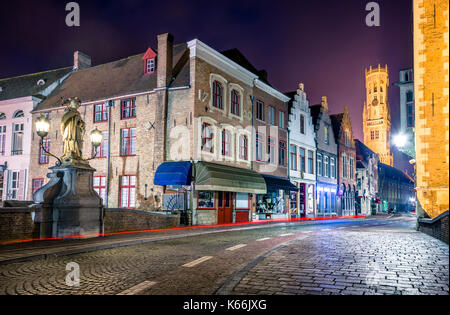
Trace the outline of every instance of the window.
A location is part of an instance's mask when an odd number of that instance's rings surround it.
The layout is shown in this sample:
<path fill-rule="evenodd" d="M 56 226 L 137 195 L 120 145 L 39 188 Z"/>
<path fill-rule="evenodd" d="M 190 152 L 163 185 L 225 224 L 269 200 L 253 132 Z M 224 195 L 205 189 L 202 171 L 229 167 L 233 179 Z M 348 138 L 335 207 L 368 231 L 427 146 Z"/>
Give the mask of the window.
<path fill-rule="evenodd" d="M 49 164 L 49 156 L 47 155 L 42 147 L 40 147 L 39 154 L 39 164 Z M 45 150 L 50 151 L 50 139 L 44 139 L 42 144 L 45 149 Z"/>
<path fill-rule="evenodd" d="M 121 156 L 132 156 L 136 155 L 136 128 L 124 128 L 126 129 L 121 129 Z"/>
<path fill-rule="evenodd" d="M 336 178 L 336 167 L 335 158 L 330 158 L 330 177 L 332 178 Z"/>
<path fill-rule="evenodd" d="M 321 154 L 317 154 L 317 173 L 319 176 L 323 176 L 323 171 L 322 160 L 322 156 Z"/>
<path fill-rule="evenodd" d="M 411 104 L 406 104 L 406 122 L 408 127 L 414 127 L 414 103 L 409 103 Z"/>
<path fill-rule="evenodd" d="M 214 196 L 214 192 L 204 192 L 200 191 L 199 193 L 198 191 L 198 208 L 203 209 L 214 209 L 215 200 Z"/>
<path fill-rule="evenodd" d="M 213 106 L 220 109 L 223 109 L 223 89 L 222 85 L 218 81 L 214 81 L 213 84 Z"/>
<path fill-rule="evenodd" d="M 262 134 L 258 133 L 256 133 L 256 160 L 259 161 L 263 161 L 263 151 L 264 139 Z"/>
<path fill-rule="evenodd" d="M 347 178 L 348 174 L 347 169 L 347 160 L 346 156 L 342 156 L 342 160 L 343 172 L 343 177 L 346 178 Z"/>
<path fill-rule="evenodd" d="M 406 102 L 409 103 L 413 102 L 413 93 L 412 91 L 408 91 L 406 94 Z"/>
<path fill-rule="evenodd" d="M 33 194 L 44 185 L 44 179 L 42 178 L 36 178 L 38 179 L 33 179 L 32 182 L 32 190 Z"/>
<path fill-rule="evenodd" d="M 93 179 L 93 188 L 101 198 L 103 203 L 105 202 L 106 194 L 106 176 L 94 176 Z"/>
<path fill-rule="evenodd" d="M 104 132 L 102 132 L 103 138 L 102 142 L 97 150 L 97 154 L 95 156 L 95 149 L 93 146 L 92 151 L 92 157 L 95 158 L 102 158 L 107 157 L 108 151 L 108 132 L 106 131 Z"/>
<path fill-rule="evenodd" d="M 17 118 L 24 117 L 24 112 L 21 110 L 16 111 L 13 115 L 13 118 Z"/>
<path fill-rule="evenodd" d="M 300 165 L 300 171 L 302 172 L 306 172 L 306 156 L 305 149 L 301 148 L 299 148 Z"/>
<path fill-rule="evenodd" d="M 98 104 L 94 105 L 94 122 L 103 122 L 108 120 L 108 115 L 107 106 L 104 102 L 103 104 Z"/>
<path fill-rule="evenodd" d="M 274 148 L 275 144 L 272 138 L 270 137 L 268 137 L 268 141 L 267 150 L 268 156 L 269 158 L 268 163 L 275 163 L 275 159 L 274 154 L 275 154 L 275 150 Z"/>
<path fill-rule="evenodd" d="M 121 119 L 125 119 L 136 118 L 136 100 L 134 99 L 130 99 L 126 100 L 122 100 L 121 103 Z"/>
<path fill-rule="evenodd" d="M 5 113 L 0 113 L 0 120 L 5 120 L 6 118 L 6 117 Z"/>
<path fill-rule="evenodd" d="M 136 182 L 136 176 L 132 175 L 125 175 L 121 177 L 120 198 L 120 202 L 121 208 L 126 208 L 131 209 L 135 208 L 135 204 Z"/>
<path fill-rule="evenodd" d="M 325 144 L 329 144 L 329 130 L 328 126 L 325 126 L 324 129 L 324 140 Z"/>
<path fill-rule="evenodd" d="M 147 59 L 146 62 L 146 67 L 145 71 L 146 75 L 148 73 L 153 73 L 155 70 L 155 60 L 154 58 L 152 59 Z"/>
<path fill-rule="evenodd" d="M 9 179 L 10 185 L 10 189 L 8 193 L 9 200 L 10 199 L 15 200 L 18 198 L 19 188 L 19 171 L 12 171 L 10 174 Z"/>
<path fill-rule="evenodd" d="M 305 134 L 305 117 L 302 113 L 300 116 L 300 132 L 301 134 Z"/>
<path fill-rule="evenodd" d="M 14 155 L 22 155 L 23 153 L 23 149 L 22 144 L 23 146 L 23 140 L 24 124 L 22 123 L 20 124 L 13 124 L 13 133 L 12 146 L 12 150 L 11 154 Z"/>
<path fill-rule="evenodd" d="M 247 160 L 248 158 L 248 140 L 247 136 L 243 135 L 242 134 L 239 138 L 239 158 L 242 160 Z"/>
<path fill-rule="evenodd" d="M 350 145 L 350 138 L 347 132 L 345 132 L 345 144 L 348 148 Z"/>
<path fill-rule="evenodd" d="M 326 177 L 330 177 L 329 159 L 329 157 L 328 156 L 324 156 L 324 176 Z"/>
<path fill-rule="evenodd" d="M 290 145 L 290 169 L 294 171 L 297 171 L 297 147 L 294 145 Z"/>
<path fill-rule="evenodd" d="M 349 169 L 350 175 L 350 179 L 354 179 L 354 158 L 352 157 L 350 157 L 350 162 Z"/>
<path fill-rule="evenodd" d="M 370 135 L 371 140 L 375 140 L 379 139 L 379 131 L 377 130 L 371 130 Z"/>
<path fill-rule="evenodd" d="M 201 135 L 202 139 L 201 146 L 202 151 L 213 153 L 213 144 L 212 139 L 213 135 L 212 132 L 211 128 L 212 129 L 211 125 L 207 123 L 203 123 L 202 127 L 202 131 Z"/>
<path fill-rule="evenodd" d="M 231 156 L 231 133 L 227 130 L 223 129 L 225 130 L 222 130 L 222 148 L 221 152 L 223 156 Z"/>
<path fill-rule="evenodd" d="M 231 95 L 231 114 L 238 116 L 240 116 L 240 95 L 236 90 L 232 90 Z"/>
<path fill-rule="evenodd" d="M 249 194 L 247 193 L 236 193 L 236 209 L 249 209 Z"/>
<path fill-rule="evenodd" d="M 264 121 L 264 103 L 260 101 L 256 101 L 256 118 L 262 121 Z"/>
<path fill-rule="evenodd" d="M 5 155 L 5 151 L 6 135 L 6 126 L 0 126 L 0 155 Z"/>
<path fill-rule="evenodd" d="M 279 165 L 281 166 L 285 166 L 285 162 L 286 146 L 286 142 L 284 141 L 279 141 Z"/>
<path fill-rule="evenodd" d="M 284 113 L 283 111 L 279 111 L 279 128 L 280 128 L 284 129 L 285 127 L 285 118 Z"/>
<path fill-rule="evenodd" d="M 312 151 L 308 151 L 308 173 L 310 174 L 314 174 L 314 165 L 313 167 L 314 159 L 314 153 Z"/>
<path fill-rule="evenodd" d="M 273 107 L 271 106 L 269 106 L 268 109 L 268 123 L 272 125 L 275 125 L 275 111 Z"/>

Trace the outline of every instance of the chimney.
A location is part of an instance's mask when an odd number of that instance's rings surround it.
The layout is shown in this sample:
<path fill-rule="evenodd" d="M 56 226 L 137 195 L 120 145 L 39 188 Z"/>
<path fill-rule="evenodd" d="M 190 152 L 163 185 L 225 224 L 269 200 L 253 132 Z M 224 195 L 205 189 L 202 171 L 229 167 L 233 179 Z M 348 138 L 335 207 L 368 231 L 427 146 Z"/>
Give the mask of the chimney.
<path fill-rule="evenodd" d="M 74 59 L 73 70 L 76 71 L 91 67 L 91 57 L 79 51 L 75 51 L 77 52 L 74 52 Z"/>
<path fill-rule="evenodd" d="M 328 110 L 327 96 L 322 96 L 321 103 L 322 106 Z"/>
<path fill-rule="evenodd" d="M 173 42 L 174 38 L 170 33 L 166 33 L 157 36 L 158 45 L 157 58 L 157 88 L 167 87 L 170 83 L 172 78 L 172 68 L 173 46 Z"/>

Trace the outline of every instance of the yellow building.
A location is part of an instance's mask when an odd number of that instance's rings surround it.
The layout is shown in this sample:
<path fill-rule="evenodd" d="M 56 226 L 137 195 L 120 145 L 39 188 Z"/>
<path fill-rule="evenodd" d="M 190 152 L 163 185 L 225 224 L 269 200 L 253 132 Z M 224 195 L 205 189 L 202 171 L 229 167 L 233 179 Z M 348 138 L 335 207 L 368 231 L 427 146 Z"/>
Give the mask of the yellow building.
<path fill-rule="evenodd" d="M 387 64 L 384 68 L 379 65 L 377 68 L 370 68 L 365 70 L 366 88 L 366 102 L 364 103 L 363 120 L 364 144 L 368 146 L 371 150 L 378 154 L 382 163 L 393 166 L 393 157 L 390 150 L 391 120 L 388 102 L 388 95 L 389 77 Z"/>
<path fill-rule="evenodd" d="M 416 188 L 418 203 L 418 214 L 422 216 L 424 211 L 433 219 L 449 209 L 449 4 L 447 0 L 414 0 L 413 4 L 414 20 L 414 45 L 415 102 L 416 179 Z"/>

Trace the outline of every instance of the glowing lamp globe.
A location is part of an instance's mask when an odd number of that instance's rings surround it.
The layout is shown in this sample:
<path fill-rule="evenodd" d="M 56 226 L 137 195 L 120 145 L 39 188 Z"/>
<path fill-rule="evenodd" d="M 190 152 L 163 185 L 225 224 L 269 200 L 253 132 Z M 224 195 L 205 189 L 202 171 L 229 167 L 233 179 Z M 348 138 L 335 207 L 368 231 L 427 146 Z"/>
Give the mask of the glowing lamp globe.
<path fill-rule="evenodd" d="M 47 136 L 49 131 L 50 124 L 48 119 L 47 119 L 42 113 L 38 119 L 37 119 L 35 124 L 37 133 L 41 138 L 43 138 Z"/>
<path fill-rule="evenodd" d="M 400 148 L 405 146 L 407 144 L 407 140 L 408 140 L 406 135 L 402 134 L 399 134 L 395 136 L 393 140 L 394 140 L 394 145 Z"/>
<path fill-rule="evenodd" d="M 93 130 L 92 131 L 90 135 L 91 141 L 91 142 L 94 147 L 96 147 L 100 146 L 103 140 L 103 135 L 101 131 L 96 128 Z"/>

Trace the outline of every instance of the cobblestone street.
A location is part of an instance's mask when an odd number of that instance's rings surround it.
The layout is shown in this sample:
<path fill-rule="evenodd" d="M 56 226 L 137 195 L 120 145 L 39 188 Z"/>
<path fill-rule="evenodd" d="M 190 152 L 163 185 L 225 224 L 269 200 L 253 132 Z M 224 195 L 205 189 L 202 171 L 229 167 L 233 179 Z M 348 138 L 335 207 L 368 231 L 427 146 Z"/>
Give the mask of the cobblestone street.
<path fill-rule="evenodd" d="M 246 229 L 234 229 L 201 235 L 195 235 L 137 245 L 124 246 L 75 254 L 0 265 L 0 294 L 154 294 L 233 294 L 427 294 L 448 294 L 448 245 L 414 230 L 415 221 L 413 217 L 394 217 L 341 220 L 334 220 L 326 222 L 298 223 Z M 71 286 L 66 285 L 66 264 L 75 261 L 80 267 L 80 286 Z"/>

